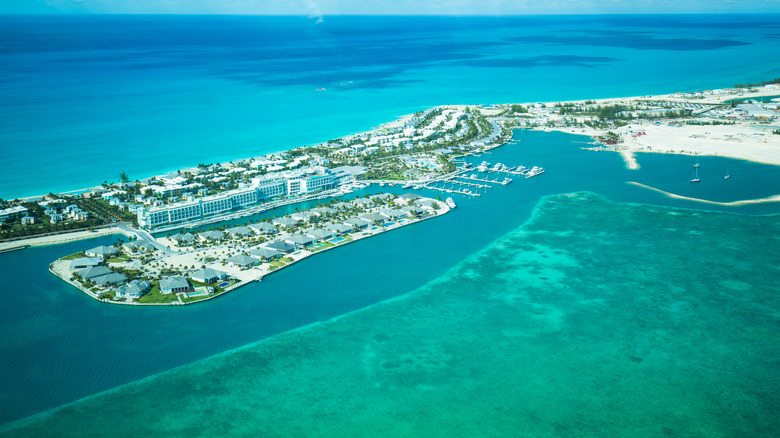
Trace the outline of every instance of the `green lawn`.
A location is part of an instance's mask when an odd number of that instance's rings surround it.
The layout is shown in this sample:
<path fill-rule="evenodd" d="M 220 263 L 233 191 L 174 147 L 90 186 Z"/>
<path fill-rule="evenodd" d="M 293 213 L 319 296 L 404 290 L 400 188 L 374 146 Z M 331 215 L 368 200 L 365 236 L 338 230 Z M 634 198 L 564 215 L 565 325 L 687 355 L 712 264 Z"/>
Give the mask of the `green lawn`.
<path fill-rule="evenodd" d="M 324 242 L 323 244 L 322 242 L 322 247 L 317 248 L 313 249 L 309 249 L 313 252 L 315 252 L 320 251 L 334 246 L 336 245 L 330 242 Z"/>
<path fill-rule="evenodd" d="M 175 294 L 162 294 L 160 291 L 159 282 L 160 281 L 156 280 L 151 281 L 152 286 L 150 291 L 142 296 L 138 301 L 142 303 L 170 303 L 178 300 Z"/>
<path fill-rule="evenodd" d="M 79 258 L 84 257 L 84 253 L 83 252 L 79 252 L 61 258 L 61 260 L 73 260 Z"/>

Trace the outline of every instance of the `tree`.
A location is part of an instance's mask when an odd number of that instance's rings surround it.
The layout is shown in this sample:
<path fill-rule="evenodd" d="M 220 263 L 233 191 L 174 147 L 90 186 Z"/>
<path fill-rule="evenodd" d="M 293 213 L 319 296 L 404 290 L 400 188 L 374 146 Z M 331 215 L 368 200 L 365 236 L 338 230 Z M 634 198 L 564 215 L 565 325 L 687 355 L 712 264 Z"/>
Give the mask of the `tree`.
<path fill-rule="evenodd" d="M 122 171 L 119 176 L 120 180 L 125 183 L 130 181 L 128 180 L 130 180 L 127 174 L 123 171 Z"/>

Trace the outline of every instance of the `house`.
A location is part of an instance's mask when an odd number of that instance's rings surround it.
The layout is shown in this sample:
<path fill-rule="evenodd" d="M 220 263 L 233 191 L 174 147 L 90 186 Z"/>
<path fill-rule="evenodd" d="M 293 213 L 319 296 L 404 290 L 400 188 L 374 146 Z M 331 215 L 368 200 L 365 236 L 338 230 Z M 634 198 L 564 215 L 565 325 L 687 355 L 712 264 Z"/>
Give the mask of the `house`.
<path fill-rule="evenodd" d="M 337 213 L 337 210 L 333 208 L 327 207 L 318 207 L 313 209 L 310 211 L 320 215 L 331 215 Z"/>
<path fill-rule="evenodd" d="M 103 266 L 94 266 L 81 269 L 75 271 L 75 274 L 78 274 L 81 278 L 85 279 L 91 279 L 102 276 L 112 273 L 112 270 L 110 268 Z"/>
<path fill-rule="evenodd" d="M 417 194 L 413 193 L 407 193 L 405 194 L 400 196 L 399 198 L 406 201 L 413 200 L 417 200 L 415 199 L 421 198 L 421 196 Z"/>
<path fill-rule="evenodd" d="M 173 244 L 177 246 L 188 246 L 193 244 L 195 237 L 189 232 L 184 234 L 180 233 L 173 236 L 170 239 Z"/>
<path fill-rule="evenodd" d="M 327 229 L 316 229 L 312 230 L 308 230 L 305 234 L 306 236 L 314 238 L 318 241 L 322 241 L 330 239 L 335 237 L 335 232 L 331 230 Z"/>
<path fill-rule="evenodd" d="M 356 205 L 364 208 L 371 207 L 375 205 L 373 201 L 369 199 L 365 198 L 358 198 L 351 202 Z"/>
<path fill-rule="evenodd" d="M 341 235 L 349 233 L 353 231 L 354 229 L 353 227 L 342 223 L 337 223 L 335 224 L 328 224 L 327 223 L 326 228 L 332 231 L 337 235 Z"/>
<path fill-rule="evenodd" d="M 27 215 L 28 211 L 27 207 L 21 206 L 16 206 L 7 208 L 0 210 L 0 221 L 3 221 L 9 218 L 14 217 L 23 216 Z"/>
<path fill-rule="evenodd" d="M 281 252 L 270 248 L 265 248 L 261 247 L 261 248 L 256 249 L 249 252 L 250 255 L 264 261 L 273 259 L 277 258 L 281 256 Z"/>
<path fill-rule="evenodd" d="M 123 274 L 111 272 L 107 274 L 96 277 L 89 279 L 96 284 L 103 286 L 110 285 L 114 285 L 123 283 L 127 281 L 127 277 Z M 96 269 L 95 267 L 91 269 Z"/>
<path fill-rule="evenodd" d="M 92 248 L 88 250 L 84 251 L 85 255 L 92 257 L 100 258 L 101 260 L 105 260 L 118 253 L 118 249 L 112 246 L 97 246 L 99 247 Z"/>
<path fill-rule="evenodd" d="M 425 211 L 418 207 L 408 206 L 407 207 L 403 207 L 399 210 L 401 210 L 407 213 L 407 215 L 413 217 L 418 216 L 424 213 L 424 212 Z"/>
<path fill-rule="evenodd" d="M 373 223 L 380 223 L 378 224 L 384 223 L 387 219 L 387 217 L 380 214 L 374 213 L 363 213 L 359 215 L 359 218 L 365 220 L 369 221 Z"/>
<path fill-rule="evenodd" d="M 225 232 L 236 238 L 246 237 L 254 234 L 252 230 L 245 226 L 241 226 L 237 227 L 230 228 L 225 230 Z"/>
<path fill-rule="evenodd" d="M 116 297 L 119 298 L 138 299 L 146 292 L 150 289 L 150 284 L 148 281 L 140 280 L 133 280 L 127 284 L 118 287 L 116 291 Z"/>
<path fill-rule="evenodd" d="M 337 202 L 339 203 L 332 204 L 332 208 L 339 210 L 345 210 L 354 208 L 354 204 L 350 202 Z"/>
<path fill-rule="evenodd" d="M 259 223 L 247 225 L 251 229 L 255 232 L 259 234 L 275 232 L 278 230 L 274 226 L 266 222 L 259 222 Z"/>
<path fill-rule="evenodd" d="M 81 257 L 83 258 L 78 258 L 71 261 L 70 265 L 70 269 L 73 271 L 86 268 L 97 266 L 103 261 L 99 258 L 93 257 Z"/>
<path fill-rule="evenodd" d="M 429 199 L 421 199 L 423 200 L 419 200 L 415 201 L 416 205 L 417 205 L 424 209 L 429 210 L 435 210 L 438 206 L 439 203 L 437 201 Z"/>
<path fill-rule="evenodd" d="M 278 251 L 282 253 L 287 254 L 296 250 L 296 248 L 294 245 L 281 241 L 274 241 L 264 245 L 264 247 Z"/>
<path fill-rule="evenodd" d="M 50 223 L 55 224 L 63 220 L 63 215 L 61 214 L 53 213 L 49 215 L 50 217 Z"/>
<path fill-rule="evenodd" d="M 194 290 L 186 278 L 179 276 L 174 277 L 169 277 L 161 279 L 159 284 L 161 293 L 166 294 L 181 292 L 186 292 Z"/>
<path fill-rule="evenodd" d="M 198 238 L 202 241 L 206 241 L 210 240 L 215 241 L 221 241 L 224 237 L 224 233 L 221 231 L 212 230 L 210 231 L 205 231 L 198 234 Z"/>
<path fill-rule="evenodd" d="M 228 273 L 210 268 L 200 269 L 193 272 L 190 276 L 190 278 L 196 281 L 203 283 L 214 283 L 226 277 Z"/>
<path fill-rule="evenodd" d="M 353 227 L 353 229 L 362 230 L 366 229 L 370 224 L 371 226 L 371 222 L 363 219 L 354 218 L 344 221 L 343 224 L 345 225 Z"/>
<path fill-rule="evenodd" d="M 315 243 L 316 243 L 316 239 L 311 237 L 300 234 L 294 234 L 285 238 L 284 242 L 295 246 L 296 249 L 305 248 Z"/>
<path fill-rule="evenodd" d="M 384 209 L 380 211 L 380 214 L 387 217 L 388 219 L 393 220 L 397 220 L 403 218 L 407 216 L 407 213 L 402 210 L 398 209 Z"/>
<path fill-rule="evenodd" d="M 297 212 L 291 215 L 291 218 L 300 221 L 310 222 L 314 221 L 317 217 L 318 215 L 315 213 L 307 211 L 302 211 L 304 212 Z"/>
<path fill-rule="evenodd" d="M 299 221 L 287 216 L 275 219 L 271 222 L 275 225 L 283 227 L 293 227 L 298 225 Z"/>
<path fill-rule="evenodd" d="M 25 216 L 21 218 L 21 224 L 24 225 L 31 225 L 35 223 L 35 218 L 31 216 Z"/>
<path fill-rule="evenodd" d="M 252 266 L 259 264 L 259 260 L 255 258 L 243 255 L 238 255 L 230 257 L 226 261 L 232 265 L 232 266 L 236 266 L 244 268 Z"/>
<path fill-rule="evenodd" d="M 123 244 L 123 248 L 127 253 L 132 254 L 136 254 L 140 253 L 151 252 L 155 250 L 155 246 L 148 242 L 143 241 L 139 242 L 127 242 Z"/>

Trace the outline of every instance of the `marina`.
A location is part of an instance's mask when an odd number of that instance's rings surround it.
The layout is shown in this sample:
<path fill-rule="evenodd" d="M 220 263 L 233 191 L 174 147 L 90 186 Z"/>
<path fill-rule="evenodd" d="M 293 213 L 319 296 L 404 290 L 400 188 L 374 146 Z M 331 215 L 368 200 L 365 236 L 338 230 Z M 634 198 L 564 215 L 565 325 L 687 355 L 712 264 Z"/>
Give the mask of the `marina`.
<path fill-rule="evenodd" d="M 478 167 L 472 168 L 469 163 L 465 163 L 456 171 L 448 175 L 414 187 L 449 193 L 454 193 L 474 197 L 481 197 L 489 188 L 494 188 L 496 184 L 501 185 L 507 185 L 513 182 L 512 178 L 506 177 L 500 180 L 498 174 L 517 175 L 522 175 L 527 179 L 541 174 L 546 171 L 542 168 L 534 165 L 531 169 L 521 165 L 509 167 L 501 163 L 492 164 L 484 160 Z M 492 173 L 497 174 L 494 180 L 488 176 Z M 471 189 L 483 190 L 482 194 Z"/>

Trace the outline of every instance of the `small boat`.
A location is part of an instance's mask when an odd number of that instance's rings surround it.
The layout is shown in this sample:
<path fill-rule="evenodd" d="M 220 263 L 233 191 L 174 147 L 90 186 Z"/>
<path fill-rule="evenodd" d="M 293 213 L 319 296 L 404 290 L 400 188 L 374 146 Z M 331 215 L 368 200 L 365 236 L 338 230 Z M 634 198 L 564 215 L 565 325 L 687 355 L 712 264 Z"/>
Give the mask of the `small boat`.
<path fill-rule="evenodd" d="M 407 183 L 403 185 L 402 188 L 407 189 L 412 187 L 412 184 L 411 183 Z"/>
<path fill-rule="evenodd" d="M 451 197 L 448 197 L 445 202 L 451 208 L 456 208 L 456 205 Z"/>
<path fill-rule="evenodd" d="M 730 176 L 727 168 L 726 176 L 725 174 L 724 179 L 729 179 L 730 177 Z"/>

